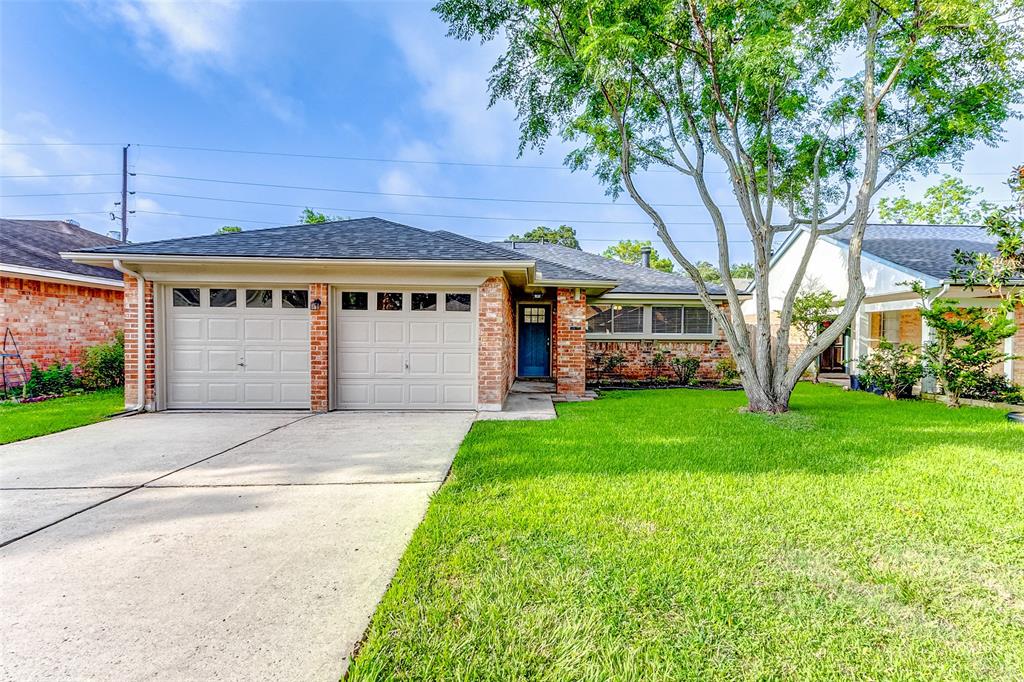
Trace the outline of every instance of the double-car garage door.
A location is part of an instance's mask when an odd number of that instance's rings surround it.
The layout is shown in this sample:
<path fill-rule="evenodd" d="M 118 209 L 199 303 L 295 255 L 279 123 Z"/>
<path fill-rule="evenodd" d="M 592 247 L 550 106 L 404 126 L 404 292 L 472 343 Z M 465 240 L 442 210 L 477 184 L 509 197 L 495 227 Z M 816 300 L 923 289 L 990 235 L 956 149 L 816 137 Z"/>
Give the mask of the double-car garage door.
<path fill-rule="evenodd" d="M 165 406 L 171 408 L 309 408 L 309 296 L 306 288 L 243 286 L 192 286 L 165 286 L 164 376 L 166 381 Z M 344 409 L 474 409 L 476 397 L 476 297 L 472 290 L 339 287 L 332 293 L 331 356 L 334 407 Z"/>

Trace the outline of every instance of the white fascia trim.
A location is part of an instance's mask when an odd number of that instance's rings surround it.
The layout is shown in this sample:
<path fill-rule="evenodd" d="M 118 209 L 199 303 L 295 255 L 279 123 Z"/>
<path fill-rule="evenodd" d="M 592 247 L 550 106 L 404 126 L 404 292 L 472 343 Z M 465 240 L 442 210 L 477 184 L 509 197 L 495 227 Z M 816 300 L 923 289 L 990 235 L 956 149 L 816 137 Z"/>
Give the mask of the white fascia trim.
<path fill-rule="evenodd" d="M 445 268 L 468 267 L 488 267 L 517 270 L 529 270 L 535 266 L 535 262 L 523 260 L 507 261 L 461 260 L 438 261 L 434 260 L 362 259 L 241 257 L 211 256 L 159 255 L 125 253 L 109 254 L 74 252 L 61 252 L 60 256 L 65 259 L 83 263 L 110 263 L 114 258 L 133 263 L 186 263 L 199 261 L 205 263 L 310 265 L 330 265 L 341 266 L 362 265 L 385 266 L 407 266 Z"/>
<path fill-rule="evenodd" d="M 622 283 L 617 281 L 601 280 L 547 280 L 538 278 L 531 283 L 535 286 L 548 287 L 575 288 L 600 288 L 611 289 Z"/>
<path fill-rule="evenodd" d="M 124 289 L 123 281 L 54 270 L 36 268 L 0 263 L 0 274 L 20 276 L 43 279 L 65 281 L 88 285 L 101 288 Z"/>
<path fill-rule="evenodd" d="M 701 303 L 698 294 L 618 294 L 610 293 L 598 297 L 594 297 L 590 302 L 597 304 L 606 301 L 619 303 L 620 302 L 635 302 L 638 304 L 648 304 L 662 302 L 694 302 Z M 713 294 L 711 298 L 722 303 L 727 303 L 728 299 L 726 295 L 722 294 Z"/>

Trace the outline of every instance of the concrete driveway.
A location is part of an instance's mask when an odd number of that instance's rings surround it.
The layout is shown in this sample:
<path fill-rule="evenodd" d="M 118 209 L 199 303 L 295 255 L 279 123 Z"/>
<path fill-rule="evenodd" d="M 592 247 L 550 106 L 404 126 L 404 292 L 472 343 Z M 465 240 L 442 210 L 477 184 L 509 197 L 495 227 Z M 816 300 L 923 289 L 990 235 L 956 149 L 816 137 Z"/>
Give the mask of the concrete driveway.
<path fill-rule="evenodd" d="M 0 544 L 0 655 L 3 679 L 222 679 L 337 680 L 396 568 L 398 560 L 475 416 L 471 413 L 332 413 L 321 415 L 274 413 L 161 413 L 119 419 L 0 447 Z"/>

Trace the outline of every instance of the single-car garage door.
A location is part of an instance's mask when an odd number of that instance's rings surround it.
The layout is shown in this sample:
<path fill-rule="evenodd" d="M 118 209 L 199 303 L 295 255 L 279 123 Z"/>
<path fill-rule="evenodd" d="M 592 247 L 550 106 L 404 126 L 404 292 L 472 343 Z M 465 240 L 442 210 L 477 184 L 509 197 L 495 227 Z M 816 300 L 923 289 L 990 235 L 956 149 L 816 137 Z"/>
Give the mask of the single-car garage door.
<path fill-rule="evenodd" d="M 476 296 L 474 292 L 445 289 L 410 289 L 341 287 L 334 292 L 333 360 L 335 383 L 335 408 L 348 409 L 476 409 Z"/>
<path fill-rule="evenodd" d="M 166 407 L 173 408 L 309 408 L 309 298 L 307 288 L 246 287 L 181 285 L 165 287 Z"/>

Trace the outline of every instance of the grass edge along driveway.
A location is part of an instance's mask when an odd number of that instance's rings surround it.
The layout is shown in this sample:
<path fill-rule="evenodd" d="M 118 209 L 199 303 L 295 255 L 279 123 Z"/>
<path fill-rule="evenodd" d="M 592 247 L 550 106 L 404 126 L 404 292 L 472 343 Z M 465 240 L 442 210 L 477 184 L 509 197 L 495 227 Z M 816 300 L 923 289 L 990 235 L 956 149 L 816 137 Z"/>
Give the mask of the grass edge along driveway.
<path fill-rule="evenodd" d="M 739 413 L 742 393 L 681 390 L 612 393 L 593 403 L 563 404 L 556 422 L 478 422 L 462 445 L 448 481 L 434 497 L 368 630 L 366 640 L 349 671 L 349 679 L 642 680 L 792 678 L 1017 679 L 1024 668 L 1024 430 L 997 411 L 913 402 L 892 403 L 873 395 L 802 383 L 793 397 L 793 413 L 771 417 Z"/>
<path fill-rule="evenodd" d="M 113 388 L 72 396 L 68 396 L 35 403 L 0 403 L 0 444 L 22 440 L 74 428 L 101 421 L 124 409 L 124 397 L 123 388 Z"/>

